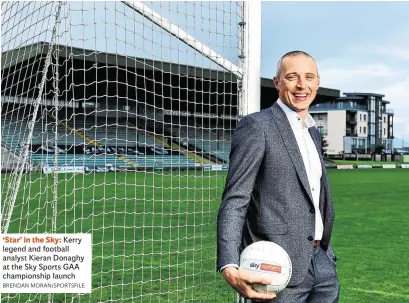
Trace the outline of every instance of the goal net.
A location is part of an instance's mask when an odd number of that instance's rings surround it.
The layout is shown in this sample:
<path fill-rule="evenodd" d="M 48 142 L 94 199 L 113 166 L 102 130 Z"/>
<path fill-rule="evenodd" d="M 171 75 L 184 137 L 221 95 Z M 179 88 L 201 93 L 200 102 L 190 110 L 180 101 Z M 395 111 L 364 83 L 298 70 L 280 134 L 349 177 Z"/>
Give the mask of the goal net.
<path fill-rule="evenodd" d="M 247 49 L 245 35 L 248 24 L 244 2 L 26 2 L 10 1 L 1 3 L 1 167 L 1 233 L 92 233 L 92 294 L 1 294 L 1 302 L 231 302 L 237 297 L 216 271 L 216 218 L 228 166 L 231 136 L 238 119 L 245 111 Z"/>

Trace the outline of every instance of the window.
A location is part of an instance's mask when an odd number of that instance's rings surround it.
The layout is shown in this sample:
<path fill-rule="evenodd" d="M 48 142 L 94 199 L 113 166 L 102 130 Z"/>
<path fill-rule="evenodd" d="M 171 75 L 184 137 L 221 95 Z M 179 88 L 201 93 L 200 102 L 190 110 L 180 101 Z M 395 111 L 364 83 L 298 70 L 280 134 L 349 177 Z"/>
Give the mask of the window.
<path fill-rule="evenodd" d="M 362 121 L 362 114 L 360 114 L 360 121 Z"/>
<path fill-rule="evenodd" d="M 364 114 L 363 116 L 364 118 L 365 123 L 366 121 L 366 114 Z"/>
<path fill-rule="evenodd" d="M 383 129 L 383 134 L 386 135 L 386 128 Z"/>
<path fill-rule="evenodd" d="M 322 114 L 318 114 L 318 120 L 323 120 L 323 115 Z"/>
<path fill-rule="evenodd" d="M 386 123 L 386 117 L 384 115 L 383 119 L 384 121 L 382 122 Z"/>
<path fill-rule="evenodd" d="M 360 127 L 360 133 L 362 133 L 362 127 Z"/>
<path fill-rule="evenodd" d="M 366 134 L 366 127 L 363 127 L 363 133 Z"/>

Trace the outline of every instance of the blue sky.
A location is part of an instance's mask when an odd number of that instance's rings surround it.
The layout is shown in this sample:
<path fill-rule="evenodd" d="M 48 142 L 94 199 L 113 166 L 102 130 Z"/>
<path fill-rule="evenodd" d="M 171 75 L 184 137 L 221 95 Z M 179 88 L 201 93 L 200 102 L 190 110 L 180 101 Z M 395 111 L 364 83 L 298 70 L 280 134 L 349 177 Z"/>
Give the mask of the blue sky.
<path fill-rule="evenodd" d="M 386 100 L 391 101 L 390 108 L 395 110 L 395 145 L 401 146 L 402 135 L 409 143 L 409 102 L 405 99 L 409 86 L 409 2 L 305 2 L 262 2 L 262 76 L 270 78 L 274 76 L 277 61 L 286 52 L 297 49 L 310 53 L 317 61 L 321 77 L 321 86 L 338 89 L 342 92 L 370 92 L 384 94 Z M 217 66 L 120 2 L 79 2 L 69 1 L 63 6 L 57 43 L 100 51 L 198 66 L 221 69 Z M 144 2 L 150 7 L 173 23 L 179 26 L 233 62 L 237 62 L 237 33 L 235 25 L 239 22 L 239 8 L 235 2 Z M 21 43 L 28 44 L 40 41 L 50 41 L 51 31 L 55 20 L 53 15 L 57 2 L 31 2 L 22 13 L 28 16 L 22 23 L 21 14 L 13 16 L 24 4 L 16 5 L 3 16 L 10 19 L 7 25 L 2 27 L 2 44 L 3 50 L 16 47 Z"/>
<path fill-rule="evenodd" d="M 405 135 L 405 141 L 409 142 L 409 2 L 263 2 L 262 9 L 262 77 L 273 77 L 277 60 L 287 51 L 298 49 L 308 52 L 317 60 L 321 77 L 321 86 L 339 89 L 343 92 L 367 92 L 380 93 L 385 95 L 384 99 L 392 102 L 389 107 L 395 110 L 395 118 L 394 133 L 397 138 L 396 143 Z"/>

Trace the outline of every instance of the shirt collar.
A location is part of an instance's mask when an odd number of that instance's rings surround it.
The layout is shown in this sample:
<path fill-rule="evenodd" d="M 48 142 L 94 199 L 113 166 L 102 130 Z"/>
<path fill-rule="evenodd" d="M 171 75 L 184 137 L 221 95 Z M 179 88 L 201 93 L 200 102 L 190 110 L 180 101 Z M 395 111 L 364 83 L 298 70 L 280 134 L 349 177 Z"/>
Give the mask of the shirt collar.
<path fill-rule="evenodd" d="M 279 99 L 277 101 L 278 104 L 282 109 L 286 115 L 288 120 L 289 120 L 290 124 L 295 125 L 302 127 L 302 118 L 298 115 L 299 114 L 290 108 Z M 307 128 L 309 128 L 315 126 L 315 121 L 309 113 L 308 112 L 306 118 L 305 123 Z"/>

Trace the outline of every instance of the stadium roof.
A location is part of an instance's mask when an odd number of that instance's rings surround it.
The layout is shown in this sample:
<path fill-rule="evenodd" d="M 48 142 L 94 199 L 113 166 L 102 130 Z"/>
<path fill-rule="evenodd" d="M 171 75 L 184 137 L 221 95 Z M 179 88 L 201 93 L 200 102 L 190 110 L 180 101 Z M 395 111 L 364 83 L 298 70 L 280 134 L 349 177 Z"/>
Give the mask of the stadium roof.
<path fill-rule="evenodd" d="M 235 81 L 235 77 L 232 73 L 175 63 L 161 61 L 103 52 L 64 45 L 55 45 L 54 49 L 59 49 L 53 54 L 58 54 L 59 60 L 66 65 L 60 72 L 66 73 L 73 66 L 82 62 L 81 69 L 85 72 L 92 68 L 111 66 L 115 66 L 126 71 L 129 70 L 143 70 L 153 72 L 159 72 L 170 75 L 186 75 L 196 79 L 206 79 L 227 82 Z M 10 69 L 15 71 L 19 68 L 22 69 L 30 64 L 37 65 L 31 69 L 24 79 L 32 77 L 40 71 L 43 64 L 40 65 L 40 61 L 44 61 L 49 50 L 49 42 L 39 42 L 18 48 L 6 51 L 2 53 L 2 70 Z M 265 78 L 261 78 L 261 108 L 267 107 L 277 100 L 278 96 L 278 92 L 274 86 L 272 79 Z M 318 103 L 333 100 L 340 97 L 340 90 L 320 87 L 315 102 Z M 2 90 L 13 85 L 10 81 L 20 81 L 13 77 L 9 77 L 15 79 L 2 79 Z M 110 71 L 103 75 L 98 77 L 98 81 L 103 81 L 105 76 L 108 81 Z M 89 79 L 83 76 L 86 81 L 92 81 L 92 78 Z M 38 82 L 40 77 L 36 77 Z M 68 82 L 73 80 L 66 79 Z"/>
<path fill-rule="evenodd" d="M 368 96 L 381 97 L 381 98 L 385 97 L 385 95 L 373 93 L 363 93 L 356 92 L 352 93 L 342 93 L 346 96 Z"/>
<path fill-rule="evenodd" d="M 345 96 L 340 97 L 336 100 L 339 101 L 358 100 L 365 100 L 365 97 L 373 96 L 382 98 L 386 96 L 382 94 L 370 93 L 344 93 Z M 382 100 L 382 103 L 386 104 L 390 104 L 390 101 L 384 100 Z"/>

